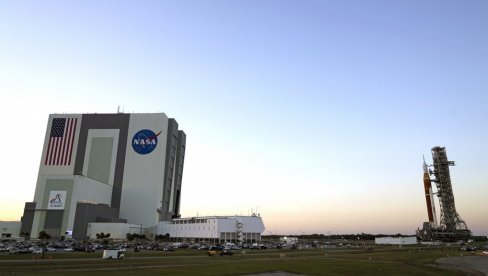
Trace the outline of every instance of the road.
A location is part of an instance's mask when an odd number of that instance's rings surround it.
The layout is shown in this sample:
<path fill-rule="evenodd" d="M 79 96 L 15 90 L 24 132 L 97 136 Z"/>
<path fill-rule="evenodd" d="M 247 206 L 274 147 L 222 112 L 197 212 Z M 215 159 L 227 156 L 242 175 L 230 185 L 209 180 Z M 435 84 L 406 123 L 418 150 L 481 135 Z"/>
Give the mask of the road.
<path fill-rule="evenodd" d="M 484 274 L 484 275 L 488 275 L 488 256 L 463 256 L 461 257 L 453 257 L 443 258 L 436 260 L 437 263 L 446 266 L 451 266 L 465 268 L 478 271 Z"/>

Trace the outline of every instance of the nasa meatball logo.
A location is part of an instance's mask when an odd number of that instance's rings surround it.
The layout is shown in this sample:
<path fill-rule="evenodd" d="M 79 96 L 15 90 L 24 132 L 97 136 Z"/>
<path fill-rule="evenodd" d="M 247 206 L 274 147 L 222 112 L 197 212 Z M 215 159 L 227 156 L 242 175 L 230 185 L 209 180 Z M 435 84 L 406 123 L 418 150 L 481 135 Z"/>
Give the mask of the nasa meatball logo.
<path fill-rule="evenodd" d="M 147 129 L 143 129 L 143 130 L 138 131 L 134 136 L 132 140 L 132 146 L 135 152 L 136 152 L 143 155 L 151 153 L 156 147 L 158 142 L 158 136 L 160 135 L 161 131 L 160 132 L 156 134 L 152 131 Z"/>

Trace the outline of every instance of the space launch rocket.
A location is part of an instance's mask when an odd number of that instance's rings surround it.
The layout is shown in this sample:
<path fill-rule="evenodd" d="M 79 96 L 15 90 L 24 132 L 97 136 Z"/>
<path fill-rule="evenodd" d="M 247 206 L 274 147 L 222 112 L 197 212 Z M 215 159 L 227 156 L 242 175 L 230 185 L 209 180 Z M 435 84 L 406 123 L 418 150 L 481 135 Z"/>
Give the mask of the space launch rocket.
<path fill-rule="evenodd" d="M 423 178 L 425 195 L 427 207 L 429 222 L 431 226 L 431 227 L 436 228 L 437 226 L 437 216 L 435 211 L 435 207 L 434 196 L 432 188 L 431 181 L 429 174 L 428 167 L 426 163 L 424 157 L 423 164 L 423 172 L 424 170 Z"/>

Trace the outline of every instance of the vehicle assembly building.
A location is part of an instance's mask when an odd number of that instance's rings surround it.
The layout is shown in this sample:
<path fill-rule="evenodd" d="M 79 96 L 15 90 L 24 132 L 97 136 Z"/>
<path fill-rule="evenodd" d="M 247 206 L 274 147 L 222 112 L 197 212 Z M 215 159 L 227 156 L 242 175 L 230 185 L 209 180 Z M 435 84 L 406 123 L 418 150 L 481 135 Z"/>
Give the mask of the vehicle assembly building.
<path fill-rule="evenodd" d="M 96 222 L 128 223 L 152 226 L 156 225 L 161 221 L 168 221 L 179 216 L 182 177 L 185 153 L 186 134 L 178 128 L 176 120 L 168 117 L 163 113 L 148 114 L 150 113 L 132 114 L 118 113 L 114 114 L 53 114 L 49 116 L 33 202 L 26 202 L 21 223 L 20 236 L 36 238 L 41 230 L 56 238 L 60 238 L 66 235 L 78 239 L 86 238 L 88 222 Z"/>
<path fill-rule="evenodd" d="M 428 217 L 429 221 L 423 224 L 423 228 L 417 230 L 417 236 L 424 241 L 431 241 L 435 240 L 446 241 L 452 241 L 466 239 L 471 236 L 471 232 L 464 221 L 456 211 L 449 169 L 449 166 L 455 166 L 454 161 L 448 161 L 445 147 L 434 147 L 432 150 L 433 166 L 433 171 L 429 169 L 424 158 L 423 171 L 423 178 Z M 435 208 L 435 201 L 434 195 L 437 195 L 440 208 L 440 220 L 438 224 Z M 435 183 L 437 191 L 434 194 L 431 183 Z M 434 175 L 434 179 L 430 179 L 430 175 Z"/>

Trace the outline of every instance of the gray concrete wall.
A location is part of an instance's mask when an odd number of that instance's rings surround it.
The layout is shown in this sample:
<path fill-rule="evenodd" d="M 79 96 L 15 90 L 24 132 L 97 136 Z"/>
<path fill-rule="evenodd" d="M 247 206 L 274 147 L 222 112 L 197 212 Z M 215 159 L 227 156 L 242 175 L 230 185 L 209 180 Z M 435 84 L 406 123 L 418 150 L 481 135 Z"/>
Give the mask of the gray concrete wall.
<path fill-rule="evenodd" d="M 127 147 L 128 131 L 130 114 L 83 114 L 76 157 L 73 175 L 82 175 L 84 164 L 85 155 L 88 132 L 91 129 L 119 129 L 119 137 L 114 177 L 111 206 L 118 209 L 120 208 L 120 203 L 123 179 L 126 148 Z"/>
<path fill-rule="evenodd" d="M 164 176 L 162 206 L 162 210 L 160 218 L 160 221 L 168 221 L 172 218 L 174 211 L 171 205 L 171 194 L 173 183 L 173 174 L 175 167 L 176 149 L 177 145 L 178 133 L 178 125 L 175 119 L 170 118 L 168 121 L 167 140 L 166 148 L 165 165 Z"/>
<path fill-rule="evenodd" d="M 75 220 L 73 230 L 73 238 L 77 240 L 81 240 L 86 239 L 87 227 L 89 222 L 106 221 L 115 221 L 119 222 L 125 220 L 118 219 L 119 210 L 103 204 L 99 204 L 83 203 L 79 202 L 76 207 Z"/>
<path fill-rule="evenodd" d="M 21 219 L 21 228 L 20 230 L 21 236 L 29 237 L 31 233 L 34 217 L 36 206 L 36 202 L 26 202 L 25 204 L 24 211 L 23 215 Z"/>
<path fill-rule="evenodd" d="M 174 208 L 175 212 L 174 217 L 180 217 L 180 210 L 181 192 L 182 180 L 184 163 L 186 147 L 186 134 L 182 131 L 178 131 L 178 142 L 176 156 L 176 166 L 175 183 L 174 204 Z"/>

